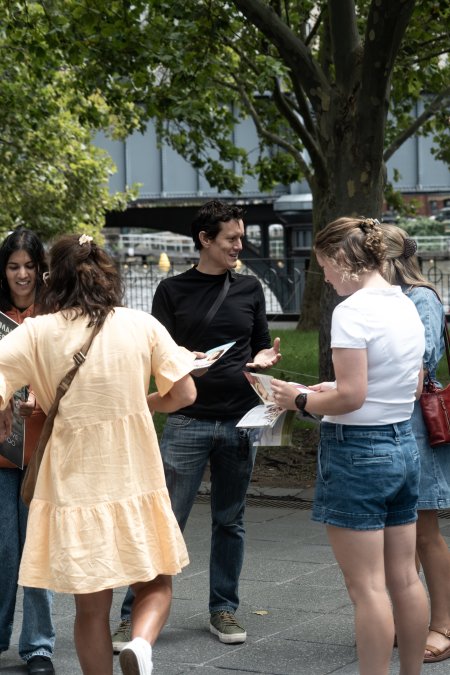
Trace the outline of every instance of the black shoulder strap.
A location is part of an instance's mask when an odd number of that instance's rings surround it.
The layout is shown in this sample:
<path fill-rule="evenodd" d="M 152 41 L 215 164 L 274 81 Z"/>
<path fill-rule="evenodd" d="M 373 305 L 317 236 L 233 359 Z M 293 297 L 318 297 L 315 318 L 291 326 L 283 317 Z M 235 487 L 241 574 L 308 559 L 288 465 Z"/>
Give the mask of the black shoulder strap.
<path fill-rule="evenodd" d="M 230 287 L 231 272 L 228 270 L 224 282 L 218 295 L 205 316 L 199 323 L 193 326 L 187 337 L 182 338 L 186 346 L 194 335 L 196 340 L 198 342 L 205 332 L 224 300 Z"/>

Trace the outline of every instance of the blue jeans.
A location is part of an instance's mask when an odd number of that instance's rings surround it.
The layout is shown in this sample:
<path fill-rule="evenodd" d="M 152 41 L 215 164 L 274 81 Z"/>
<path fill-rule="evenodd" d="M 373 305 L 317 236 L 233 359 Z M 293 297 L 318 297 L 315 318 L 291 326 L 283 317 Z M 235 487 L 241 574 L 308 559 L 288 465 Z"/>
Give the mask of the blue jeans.
<path fill-rule="evenodd" d="M 24 472 L 19 469 L 2 469 L 0 471 L 0 652 L 5 651 L 9 648 L 12 631 L 16 601 L 18 573 L 25 537 L 28 512 L 20 497 L 20 486 Z M 23 616 L 19 644 L 19 655 L 26 661 L 37 655 L 52 657 L 55 639 L 55 633 L 51 617 L 52 593 L 43 589 L 23 587 Z"/>
<path fill-rule="evenodd" d="M 252 443 L 251 430 L 236 428 L 237 419 L 229 420 L 200 420 L 178 414 L 168 416 L 160 444 L 168 490 L 170 495 L 173 510 L 182 531 L 185 527 L 209 459 L 211 476 L 211 500 L 212 528 L 210 562 L 210 588 L 209 611 L 235 611 L 239 604 L 238 587 L 244 554 L 244 515 L 246 494 L 250 482 L 257 449 Z M 129 589 L 120 613 L 122 619 L 130 618 L 133 595 Z"/>
<path fill-rule="evenodd" d="M 321 422 L 316 483 L 312 519 L 330 525 L 357 530 L 373 530 L 415 522 L 417 518 L 417 505 L 420 474 L 420 456 L 410 419 L 393 424 L 366 426 L 345 425 Z"/>

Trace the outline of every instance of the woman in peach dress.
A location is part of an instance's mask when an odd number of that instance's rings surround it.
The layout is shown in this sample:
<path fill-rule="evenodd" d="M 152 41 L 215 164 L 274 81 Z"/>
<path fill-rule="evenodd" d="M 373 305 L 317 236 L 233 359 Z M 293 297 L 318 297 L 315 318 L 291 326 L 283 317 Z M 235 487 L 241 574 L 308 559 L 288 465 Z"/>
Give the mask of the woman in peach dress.
<path fill-rule="evenodd" d="M 43 315 L 26 321 L 0 342 L 0 401 L 4 409 L 15 389 L 29 382 L 44 411 L 48 413 L 58 385 L 73 364 L 72 358 L 85 342 L 95 326 L 102 326 L 65 396 L 61 400 L 51 436 L 44 455 L 30 508 L 28 532 L 19 577 L 19 584 L 74 594 L 76 607 L 75 642 L 83 675 L 113 675 L 113 657 L 108 617 L 114 588 L 131 585 L 135 595 L 132 618 L 132 642 L 121 652 L 120 661 L 124 675 L 151 675 L 153 645 L 167 618 L 171 602 L 171 577 L 189 563 L 184 541 L 171 508 L 151 412 L 171 412 L 195 401 L 196 389 L 190 374 L 195 355 L 176 345 L 164 327 L 149 314 L 121 307 L 122 283 L 113 261 L 87 236 L 68 235 L 58 240 L 50 250 L 48 288 L 43 301 Z M 148 395 L 151 375 L 155 378 L 157 391 Z"/>

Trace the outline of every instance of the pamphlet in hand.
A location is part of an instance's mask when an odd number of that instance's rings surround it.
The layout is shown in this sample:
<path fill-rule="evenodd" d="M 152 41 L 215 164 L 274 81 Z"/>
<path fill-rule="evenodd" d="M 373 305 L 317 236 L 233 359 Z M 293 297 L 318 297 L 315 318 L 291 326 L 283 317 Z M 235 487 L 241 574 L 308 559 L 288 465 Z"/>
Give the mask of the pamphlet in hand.
<path fill-rule="evenodd" d="M 293 426 L 296 412 L 286 410 L 274 404 L 273 391 L 270 382 L 274 375 L 268 375 L 245 372 L 243 373 L 263 403 L 253 408 L 244 415 L 236 426 L 239 427 L 260 429 L 259 437 L 254 444 L 258 446 L 279 446 L 291 444 Z M 289 382 L 301 392 L 306 392 L 310 391 L 308 387 L 299 383 Z"/>
<path fill-rule="evenodd" d="M 196 359 L 192 371 L 200 370 L 208 368 L 218 361 L 231 347 L 235 345 L 236 341 L 233 341 L 213 348 L 207 351 L 205 357 L 200 359 Z"/>
<path fill-rule="evenodd" d="M 18 414 L 18 406 L 20 401 L 26 401 L 28 397 L 28 390 L 26 386 L 14 393 L 13 400 L 13 412 L 12 431 L 10 436 L 2 443 L 0 443 L 0 454 L 17 466 L 22 469 L 24 461 L 24 453 L 25 431 L 24 419 Z M 0 339 L 1 339 L 19 325 L 16 322 L 0 311 Z"/>

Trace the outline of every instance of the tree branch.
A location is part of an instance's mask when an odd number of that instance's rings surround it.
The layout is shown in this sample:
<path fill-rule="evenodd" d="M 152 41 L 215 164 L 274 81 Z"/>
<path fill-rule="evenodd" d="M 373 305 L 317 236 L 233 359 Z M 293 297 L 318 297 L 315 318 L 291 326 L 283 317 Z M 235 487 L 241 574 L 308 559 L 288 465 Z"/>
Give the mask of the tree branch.
<path fill-rule="evenodd" d="M 321 112 L 324 105 L 327 106 L 331 96 L 329 84 L 303 41 L 299 39 L 268 5 L 261 0 L 233 0 L 234 4 L 251 23 L 260 30 L 277 49 L 284 62 L 288 65 L 300 80 L 313 108 Z"/>
<path fill-rule="evenodd" d="M 319 13 L 311 30 L 307 36 L 305 40 L 305 46 L 309 46 L 314 39 L 319 29 L 322 22 L 323 12 L 324 12 L 323 8 L 322 8 Z"/>
<path fill-rule="evenodd" d="M 360 102 L 365 105 L 368 100 L 372 100 L 375 105 L 384 105 L 386 98 L 391 75 L 400 46 L 414 10 L 416 0 L 372 0 L 369 11 L 366 29 L 361 78 Z"/>
<path fill-rule="evenodd" d="M 282 92 L 277 81 L 274 93 L 274 101 L 281 114 L 289 123 L 291 127 L 301 140 L 311 158 L 312 164 L 315 171 L 322 172 L 326 170 L 323 157 L 314 139 L 292 109 Z"/>
<path fill-rule="evenodd" d="M 334 0 L 328 0 L 328 7 L 330 30 L 336 77 L 336 82 L 342 91 L 347 92 L 353 90 L 353 85 L 356 75 L 356 65 L 358 60 L 361 47 L 361 42 L 357 26 L 354 0 L 340 0 L 337 2 Z"/>
<path fill-rule="evenodd" d="M 311 170 L 296 147 L 280 136 L 271 132 L 263 125 L 259 116 L 251 100 L 248 96 L 244 87 L 238 83 L 243 103 L 253 120 L 257 130 L 261 137 L 265 138 L 270 144 L 279 146 L 291 155 L 300 167 L 304 174 L 307 180 L 311 178 Z"/>
<path fill-rule="evenodd" d="M 446 105 L 450 105 L 450 86 L 448 88 L 435 97 L 431 103 L 424 110 L 412 123 L 409 127 L 396 137 L 385 151 L 383 157 L 386 163 L 404 142 L 418 131 L 423 124 L 430 119 Z"/>

